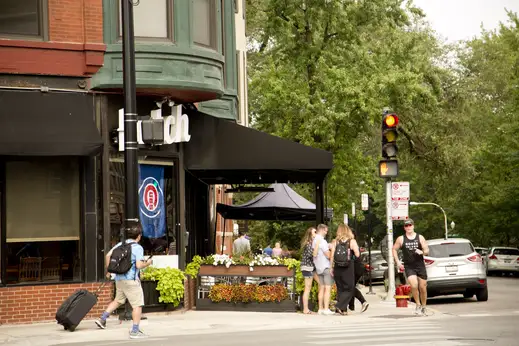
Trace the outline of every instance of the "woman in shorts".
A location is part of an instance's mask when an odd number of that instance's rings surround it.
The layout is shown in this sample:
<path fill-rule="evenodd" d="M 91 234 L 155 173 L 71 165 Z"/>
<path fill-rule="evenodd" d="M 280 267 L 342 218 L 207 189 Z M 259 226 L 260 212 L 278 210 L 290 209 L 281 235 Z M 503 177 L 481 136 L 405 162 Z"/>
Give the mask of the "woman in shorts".
<path fill-rule="evenodd" d="M 301 259 L 301 271 L 304 278 L 305 286 L 303 296 L 302 298 L 303 302 L 303 314 L 314 314 L 314 311 L 309 310 L 308 305 L 309 297 L 312 285 L 314 279 L 318 283 L 318 278 L 315 269 L 313 259 L 313 253 L 312 242 L 314 237 L 316 233 L 316 229 L 310 226 L 305 233 L 301 242 L 301 248 L 302 252 Z"/>

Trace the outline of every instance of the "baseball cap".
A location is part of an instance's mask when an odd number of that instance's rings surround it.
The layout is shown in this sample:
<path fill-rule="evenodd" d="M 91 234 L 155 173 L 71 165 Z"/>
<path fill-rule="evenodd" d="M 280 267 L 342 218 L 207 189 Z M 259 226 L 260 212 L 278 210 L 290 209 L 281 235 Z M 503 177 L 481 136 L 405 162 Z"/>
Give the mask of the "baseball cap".
<path fill-rule="evenodd" d="M 414 225 L 414 221 L 413 220 L 409 218 L 410 219 L 405 220 L 404 225 Z"/>

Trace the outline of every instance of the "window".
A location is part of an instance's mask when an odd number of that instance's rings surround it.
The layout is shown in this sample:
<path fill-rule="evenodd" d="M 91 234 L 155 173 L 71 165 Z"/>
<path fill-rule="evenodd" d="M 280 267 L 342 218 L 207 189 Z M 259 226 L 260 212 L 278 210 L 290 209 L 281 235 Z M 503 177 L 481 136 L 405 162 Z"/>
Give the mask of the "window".
<path fill-rule="evenodd" d="M 216 15 L 217 9 L 215 0 L 193 0 L 193 42 L 196 44 L 216 49 L 216 28 L 217 24 L 216 21 L 217 17 Z"/>
<path fill-rule="evenodd" d="M 80 280 L 79 246 L 81 218 L 79 161 L 75 158 L 46 158 L 20 161 L 7 161 L 5 167 L 6 237 L 7 247 L 7 283 L 62 281 Z"/>
<path fill-rule="evenodd" d="M 503 249 L 495 248 L 493 254 L 496 255 L 500 255 L 515 256 L 519 256 L 519 249 Z"/>
<path fill-rule="evenodd" d="M 46 0 L 2 0 L 0 3 L 0 35 L 11 36 L 17 37 L 18 36 L 22 37 L 45 38 L 46 32 L 47 2 Z"/>
<path fill-rule="evenodd" d="M 473 246 L 469 243 L 444 243 L 446 244 L 429 245 L 429 257 L 441 258 L 463 256 L 468 255 L 474 252 Z"/>
<path fill-rule="evenodd" d="M 134 34 L 136 38 L 154 38 L 172 40 L 173 36 L 173 27 L 172 23 L 173 13 L 173 1 L 169 0 L 140 0 L 137 5 L 133 7 L 134 23 Z M 121 3 L 119 0 L 119 36 L 122 36 L 122 12 Z"/>

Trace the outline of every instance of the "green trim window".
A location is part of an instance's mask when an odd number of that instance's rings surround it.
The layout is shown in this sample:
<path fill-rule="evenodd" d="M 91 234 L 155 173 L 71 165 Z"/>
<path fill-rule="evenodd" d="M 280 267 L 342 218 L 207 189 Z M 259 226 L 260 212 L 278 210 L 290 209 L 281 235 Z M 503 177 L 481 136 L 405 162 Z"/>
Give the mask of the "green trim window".
<path fill-rule="evenodd" d="M 0 36 L 5 37 L 12 38 L 48 40 L 48 5 L 47 0 L 0 0 Z"/>
<path fill-rule="evenodd" d="M 217 50 L 217 14 L 218 10 L 216 0 L 192 0 L 193 8 L 193 13 L 192 17 L 193 22 L 192 31 L 193 43 L 202 46 Z"/>
<path fill-rule="evenodd" d="M 173 29 L 173 9 L 174 7 L 173 0 L 142 0 L 137 2 L 133 9 L 134 21 L 134 35 L 137 40 L 159 40 L 172 41 L 174 40 Z M 119 20 L 118 31 L 118 37 L 122 37 L 122 13 L 121 4 L 119 0 L 118 5 L 118 16 Z"/>

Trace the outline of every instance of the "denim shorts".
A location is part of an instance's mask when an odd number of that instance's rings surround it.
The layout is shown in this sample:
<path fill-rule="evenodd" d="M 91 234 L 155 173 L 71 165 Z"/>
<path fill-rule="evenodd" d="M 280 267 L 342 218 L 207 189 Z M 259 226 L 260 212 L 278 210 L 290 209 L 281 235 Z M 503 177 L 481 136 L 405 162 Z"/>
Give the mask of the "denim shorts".
<path fill-rule="evenodd" d="M 301 271 L 304 278 L 312 278 L 314 274 L 314 271 Z"/>

